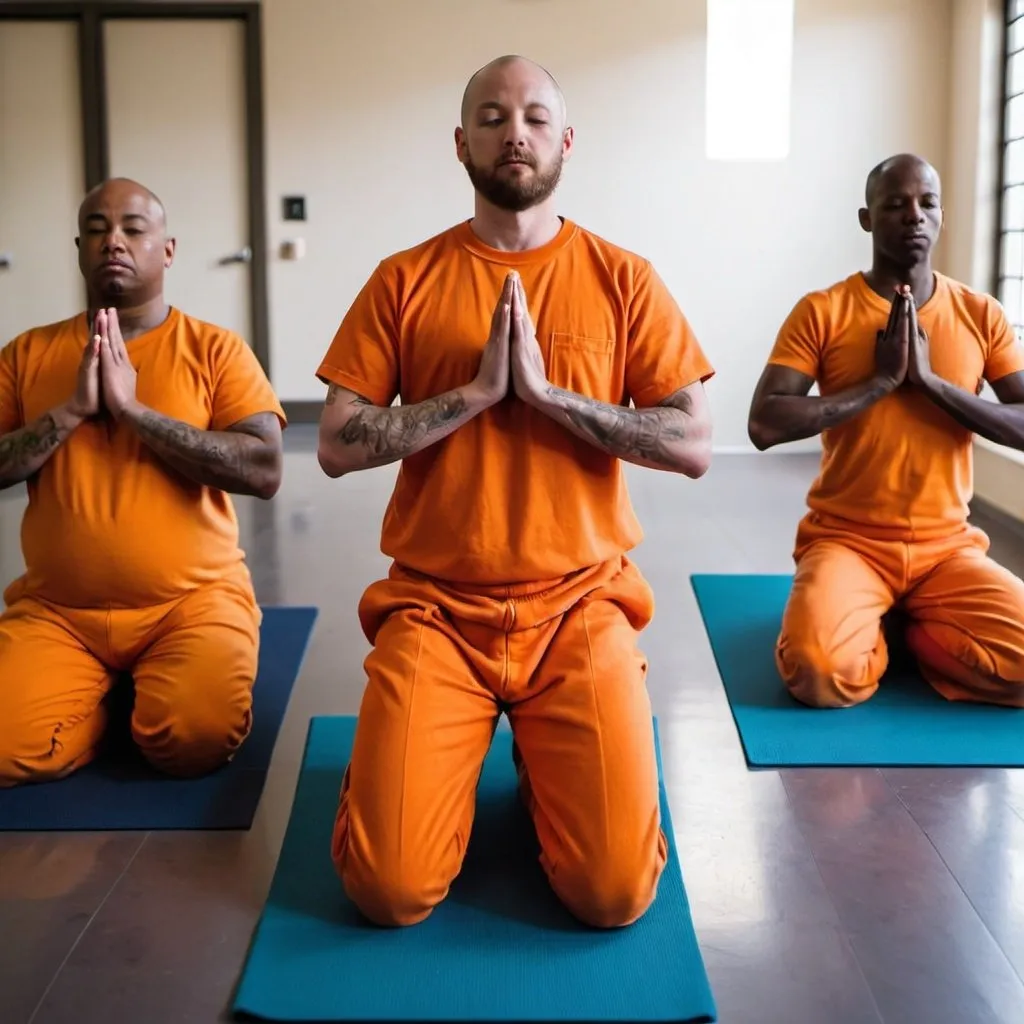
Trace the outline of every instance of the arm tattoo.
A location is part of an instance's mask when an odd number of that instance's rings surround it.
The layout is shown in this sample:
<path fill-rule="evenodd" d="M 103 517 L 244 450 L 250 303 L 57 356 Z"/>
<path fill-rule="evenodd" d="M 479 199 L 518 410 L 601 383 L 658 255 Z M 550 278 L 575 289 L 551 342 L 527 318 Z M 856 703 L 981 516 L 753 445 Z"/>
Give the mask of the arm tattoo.
<path fill-rule="evenodd" d="M 36 473 L 72 431 L 73 425 L 59 421 L 52 412 L 47 412 L 33 423 L 0 438 L 0 488 L 8 487 L 25 480 Z"/>
<path fill-rule="evenodd" d="M 609 454 L 629 460 L 637 460 L 660 465 L 672 465 L 676 458 L 675 449 L 690 439 L 687 418 L 691 405 L 689 395 L 678 392 L 655 408 L 635 409 L 606 403 L 549 385 L 547 392 L 557 411 L 556 418 L 562 419 L 578 434 Z"/>
<path fill-rule="evenodd" d="M 450 427 L 453 422 L 466 414 L 468 408 L 466 400 L 460 392 L 453 391 L 414 405 L 383 408 L 374 405 L 363 397 L 357 397 L 350 403 L 360 407 L 347 421 L 338 433 L 338 439 L 345 444 L 363 446 L 370 454 L 369 464 L 386 463 L 402 458 L 411 452 L 433 433 Z"/>
<path fill-rule="evenodd" d="M 146 408 L 135 422 L 138 433 L 150 448 L 181 473 L 196 483 L 234 493 L 261 495 L 273 486 L 279 475 L 280 453 L 267 428 L 273 413 L 260 414 L 246 420 L 236 428 L 223 431 L 203 430 Z"/>

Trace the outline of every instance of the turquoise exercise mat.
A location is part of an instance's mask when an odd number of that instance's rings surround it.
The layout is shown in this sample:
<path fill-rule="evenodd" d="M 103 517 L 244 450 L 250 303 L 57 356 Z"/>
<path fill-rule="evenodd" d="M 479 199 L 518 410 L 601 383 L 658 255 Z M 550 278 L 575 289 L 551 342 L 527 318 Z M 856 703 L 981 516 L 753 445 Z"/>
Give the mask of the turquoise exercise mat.
<path fill-rule="evenodd" d="M 253 725 L 249 737 L 230 763 L 204 777 L 192 779 L 171 778 L 153 769 L 144 760 L 130 737 L 131 690 L 121 690 L 112 711 L 106 744 L 95 761 L 63 780 L 0 790 L 0 831 L 198 830 L 249 829 L 257 812 L 274 749 L 295 681 L 299 675 L 318 614 L 316 607 L 263 607 L 258 671 L 253 690 Z"/>
<path fill-rule="evenodd" d="M 256 930 L 233 1006 L 236 1016 L 277 1021 L 469 1021 L 604 1020 L 714 1022 L 715 1007 L 693 927 L 662 783 L 661 810 L 670 855 L 654 904 L 642 919 L 626 929 L 603 931 L 580 926 L 556 900 L 537 861 L 538 849 L 531 823 L 518 796 L 510 730 L 503 725 L 497 730 L 479 782 L 477 815 L 464 866 L 445 901 L 424 922 L 404 929 L 379 929 L 365 922 L 346 898 L 330 858 L 330 842 L 341 782 L 353 743 L 354 717 L 317 717 L 312 720 L 292 811 L 267 903 Z"/>
<path fill-rule="evenodd" d="M 812 709 L 798 703 L 787 693 L 774 662 L 774 650 L 792 583 L 790 575 L 694 575 L 691 580 L 749 766 L 762 768 L 813 766 L 978 766 L 1011 767 L 1024 765 L 1024 712 L 1017 709 L 945 700 L 919 675 L 912 657 L 896 648 L 876 694 L 862 705 L 841 709 Z"/>

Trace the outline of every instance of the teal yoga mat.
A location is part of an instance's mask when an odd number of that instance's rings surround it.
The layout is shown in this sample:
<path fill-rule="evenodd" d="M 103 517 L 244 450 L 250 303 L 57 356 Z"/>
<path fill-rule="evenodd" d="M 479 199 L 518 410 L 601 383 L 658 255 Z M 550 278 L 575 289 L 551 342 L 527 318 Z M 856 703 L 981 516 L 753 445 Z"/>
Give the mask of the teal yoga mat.
<path fill-rule="evenodd" d="M 447 899 L 421 924 L 405 929 L 380 929 L 365 923 L 344 895 L 330 860 L 330 840 L 342 776 L 354 741 L 354 717 L 317 717 L 312 720 L 292 811 L 268 900 L 257 928 L 233 1005 L 237 1016 L 279 1021 L 421 1020 L 498 1021 L 556 1020 L 715 1021 L 715 1007 L 690 915 L 663 785 L 660 806 L 670 854 L 654 905 L 638 923 L 621 930 L 601 931 L 580 926 L 557 902 L 537 861 L 536 840 L 516 788 L 511 733 L 503 723 L 496 733 L 479 782 L 477 815 L 464 866 Z"/>
<path fill-rule="evenodd" d="M 792 576 L 694 575 L 691 580 L 747 760 L 751 767 L 844 766 L 1024 766 L 1024 714 L 1022 710 L 945 700 L 917 673 L 913 659 L 897 648 L 877 693 L 866 703 L 846 709 L 811 709 L 790 698 L 775 667 L 774 649 L 792 582 Z"/>

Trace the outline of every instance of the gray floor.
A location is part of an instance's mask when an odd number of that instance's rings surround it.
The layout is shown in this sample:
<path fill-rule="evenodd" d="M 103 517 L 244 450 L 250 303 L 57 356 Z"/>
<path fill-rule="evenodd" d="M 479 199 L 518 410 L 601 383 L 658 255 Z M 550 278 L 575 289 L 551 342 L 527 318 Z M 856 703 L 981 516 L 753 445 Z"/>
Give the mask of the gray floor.
<path fill-rule="evenodd" d="M 635 557 L 655 588 L 659 611 L 643 642 L 651 660 L 650 690 L 662 725 L 666 776 L 689 896 L 723 1024 L 871 1024 L 1022 1024 L 1024 1010 L 1024 773 L 992 770 L 823 770 L 748 772 L 687 578 L 691 572 L 789 572 L 792 536 L 816 462 L 812 458 L 720 456 L 707 476 L 697 483 L 641 470 L 630 474 L 633 498 L 648 535 Z M 393 476 L 389 468 L 333 482 L 319 473 L 308 429 L 290 432 L 285 487 L 273 504 L 238 503 L 261 601 L 319 604 L 322 614 L 279 740 L 263 801 L 252 831 L 242 834 L 0 834 L 0 1024 L 131 1021 L 152 1024 L 219 1021 L 224 1013 L 271 877 L 292 799 L 308 718 L 317 713 L 353 713 L 358 707 L 365 647 L 354 610 L 363 588 L 387 568 L 377 549 L 380 520 Z M 19 572 L 18 529 L 23 496 L 0 497 L 0 578 Z M 1024 572 L 1020 539 L 996 523 L 985 521 L 997 559 Z"/>

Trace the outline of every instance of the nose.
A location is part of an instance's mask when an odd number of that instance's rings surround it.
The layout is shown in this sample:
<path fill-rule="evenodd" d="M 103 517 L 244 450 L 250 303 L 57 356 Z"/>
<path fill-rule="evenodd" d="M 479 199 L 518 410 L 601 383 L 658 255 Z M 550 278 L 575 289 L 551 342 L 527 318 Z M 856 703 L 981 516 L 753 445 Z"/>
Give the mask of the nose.
<path fill-rule="evenodd" d="M 524 147 L 526 136 L 526 125 L 525 118 L 522 114 L 517 113 L 507 119 L 505 125 L 505 132 L 504 143 L 505 147 L 513 149 L 520 149 Z"/>
<path fill-rule="evenodd" d="M 923 210 L 920 204 L 917 200 L 911 200 L 907 205 L 905 209 L 905 218 L 908 223 L 913 224 L 920 224 L 924 222 L 924 215 Z"/>
<path fill-rule="evenodd" d="M 118 229 L 112 229 L 104 236 L 102 249 L 105 254 L 123 252 L 125 248 L 124 238 Z"/>

